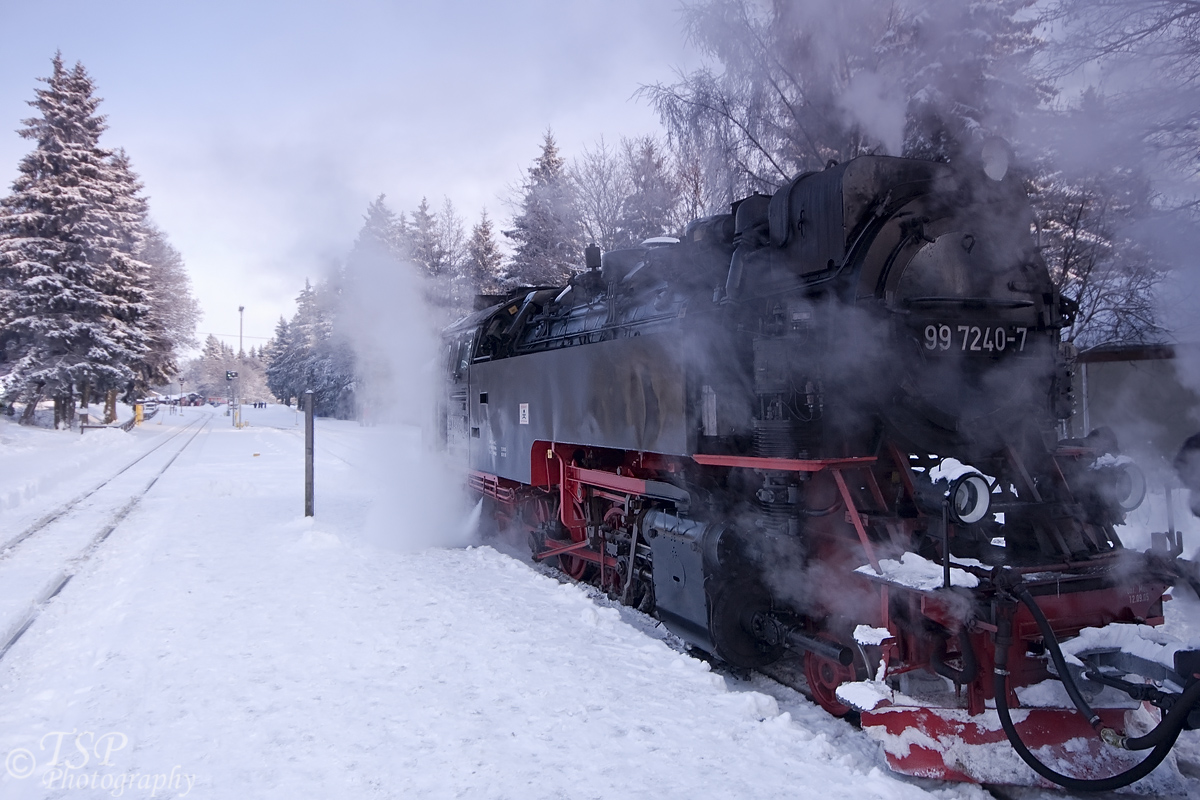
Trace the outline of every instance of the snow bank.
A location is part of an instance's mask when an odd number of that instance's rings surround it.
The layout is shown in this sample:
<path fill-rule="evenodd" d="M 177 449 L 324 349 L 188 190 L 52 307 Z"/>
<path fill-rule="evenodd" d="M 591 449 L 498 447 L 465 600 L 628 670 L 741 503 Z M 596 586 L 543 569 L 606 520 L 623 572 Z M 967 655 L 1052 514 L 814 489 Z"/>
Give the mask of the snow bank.
<path fill-rule="evenodd" d="M 441 798 L 700 797 L 775 798 L 813 790 L 831 798 L 921 798 L 927 790 L 886 773 L 880 752 L 858 733 L 783 689 L 733 681 L 623 621 L 622 611 L 597 605 L 583 588 L 558 582 L 490 548 L 402 550 L 375 545 L 363 530 L 377 497 L 353 466 L 352 428 L 318 424 L 317 517 L 302 518 L 302 439 L 290 429 L 265 427 L 266 418 L 241 431 L 216 426 L 198 438 L 0 663 L 0 753 L 27 750 L 38 765 L 27 779 L 0 772 L 0 794 L 7 798 L 45 797 L 55 773 L 41 742 L 55 731 L 117 732 L 129 741 L 97 775 L 190 775 L 200 797 L 320 798 L 358 796 Z M 398 539 L 414 533 L 415 515 L 393 518 Z"/>

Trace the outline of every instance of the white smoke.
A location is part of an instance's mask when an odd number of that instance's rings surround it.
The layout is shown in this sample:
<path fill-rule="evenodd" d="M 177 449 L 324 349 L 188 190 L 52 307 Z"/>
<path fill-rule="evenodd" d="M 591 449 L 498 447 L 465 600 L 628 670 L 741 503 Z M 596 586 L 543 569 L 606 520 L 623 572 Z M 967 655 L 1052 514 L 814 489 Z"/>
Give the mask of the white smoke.
<path fill-rule="evenodd" d="M 343 297 L 342 315 L 356 355 L 358 382 L 356 389 L 361 424 L 371 427 L 361 464 L 356 464 L 373 497 L 364 535 L 376 544 L 406 550 L 435 546 L 463 546 L 471 541 L 470 511 L 462 489 L 461 471 L 433 446 L 437 399 L 443 386 L 439 341 L 430 311 L 424 301 L 426 287 L 416 267 L 381 252 L 356 252 Z"/>
<path fill-rule="evenodd" d="M 903 147 L 906 119 L 907 99 L 893 82 L 878 74 L 864 71 L 853 76 L 844 92 L 838 99 L 839 105 L 853 122 L 859 125 L 868 134 L 882 143 L 886 154 L 900 155 Z"/>

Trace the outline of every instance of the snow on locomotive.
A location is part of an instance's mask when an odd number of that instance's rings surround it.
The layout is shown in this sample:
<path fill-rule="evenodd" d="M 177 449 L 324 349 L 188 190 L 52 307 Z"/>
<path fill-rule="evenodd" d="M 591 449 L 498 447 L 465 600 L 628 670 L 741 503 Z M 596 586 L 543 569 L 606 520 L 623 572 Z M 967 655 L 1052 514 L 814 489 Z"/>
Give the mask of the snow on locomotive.
<path fill-rule="evenodd" d="M 1059 442 L 1056 422 L 1071 412 L 1069 352 L 1059 339 L 1075 305 L 1057 292 L 1030 235 L 1030 213 L 1020 183 L 996 170 L 886 157 L 864 157 L 798 177 L 774 194 L 747 197 L 725 214 L 691 222 L 681 240 L 659 239 L 605 254 L 590 246 L 583 269 L 564 286 L 522 288 L 446 330 L 449 375 L 439 423 L 448 450 L 468 465 L 470 482 L 504 523 L 525 529 L 535 557 L 654 615 L 687 643 L 737 667 L 762 668 L 789 651 L 802 654 L 811 696 L 834 715 L 856 712 L 898 772 L 951 779 L 1016 784 L 1045 779 L 1077 789 L 1114 788 L 1147 773 L 1166 756 L 1181 729 L 1200 725 L 1200 654 L 1168 644 L 1157 632 L 1167 591 L 1190 568 L 1174 534 L 1146 554 L 1125 549 L 1116 530 L 1144 493 L 1145 483 L 1106 434 Z M 1139 713 L 1153 732 L 1138 737 Z"/>

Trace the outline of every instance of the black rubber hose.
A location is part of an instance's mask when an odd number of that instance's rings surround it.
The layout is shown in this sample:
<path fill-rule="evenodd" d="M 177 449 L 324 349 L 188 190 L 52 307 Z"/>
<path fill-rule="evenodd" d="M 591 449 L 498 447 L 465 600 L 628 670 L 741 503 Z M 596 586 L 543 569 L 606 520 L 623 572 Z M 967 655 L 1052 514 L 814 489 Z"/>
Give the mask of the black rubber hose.
<path fill-rule="evenodd" d="M 1010 743 L 1020 758 L 1038 774 L 1050 781 L 1072 791 L 1097 792 L 1114 790 L 1128 785 L 1144 777 L 1157 768 L 1169 753 L 1183 727 L 1182 723 L 1175 725 L 1165 732 L 1163 738 L 1143 761 L 1126 771 L 1104 779 L 1079 779 L 1058 773 L 1038 760 L 1023 743 L 1012 721 L 1008 706 L 1006 681 L 1008 652 L 1011 641 L 1012 620 L 1010 615 L 1001 613 L 997 620 L 995 667 L 993 688 L 997 712 L 1003 729 Z M 1166 726 L 1161 722 L 1156 731 Z"/>
<path fill-rule="evenodd" d="M 1025 587 L 1018 585 L 1014 590 L 1014 594 L 1029 610 L 1039 628 L 1046 646 L 1057 669 L 1059 678 L 1075 706 L 1093 728 L 1099 731 L 1102 724 L 1100 718 L 1083 697 L 1070 673 L 1054 633 L 1046 617 Z"/>
<path fill-rule="evenodd" d="M 1182 693 L 1156 727 L 1145 735 L 1140 737 L 1125 738 L 1123 748 L 1130 750 L 1141 750 L 1153 748 L 1169 737 L 1172 742 L 1186 726 L 1188 717 L 1194 707 L 1200 700 L 1200 681 L 1196 681 Z"/>
<path fill-rule="evenodd" d="M 1118 736 L 1120 748 L 1130 750 L 1144 750 L 1153 748 L 1170 735 L 1173 741 L 1183 727 L 1192 708 L 1200 699 L 1200 681 L 1196 681 L 1182 693 L 1168 712 L 1154 729 L 1143 736 L 1127 738 Z M 1059 672 L 1060 680 L 1082 714 L 1089 718 L 1089 722 L 1099 730 L 1099 716 L 1095 716 L 1096 722 L 1092 722 L 1091 716 L 1096 714 L 1084 700 L 1072 676 L 1068 671 L 1057 640 L 1044 614 L 1024 587 L 1017 587 L 1016 595 L 1030 610 L 1038 624 L 1044 640 Z M 1178 729 L 1172 735 L 1169 730 L 1176 725 Z"/>

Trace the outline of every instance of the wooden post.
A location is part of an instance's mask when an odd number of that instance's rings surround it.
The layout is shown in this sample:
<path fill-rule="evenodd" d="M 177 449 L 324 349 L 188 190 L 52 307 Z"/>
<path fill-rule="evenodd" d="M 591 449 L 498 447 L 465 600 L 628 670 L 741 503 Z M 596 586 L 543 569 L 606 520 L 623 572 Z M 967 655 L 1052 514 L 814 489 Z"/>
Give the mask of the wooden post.
<path fill-rule="evenodd" d="M 312 390 L 306 390 L 304 394 L 305 402 L 305 517 L 314 516 L 314 396 Z"/>

